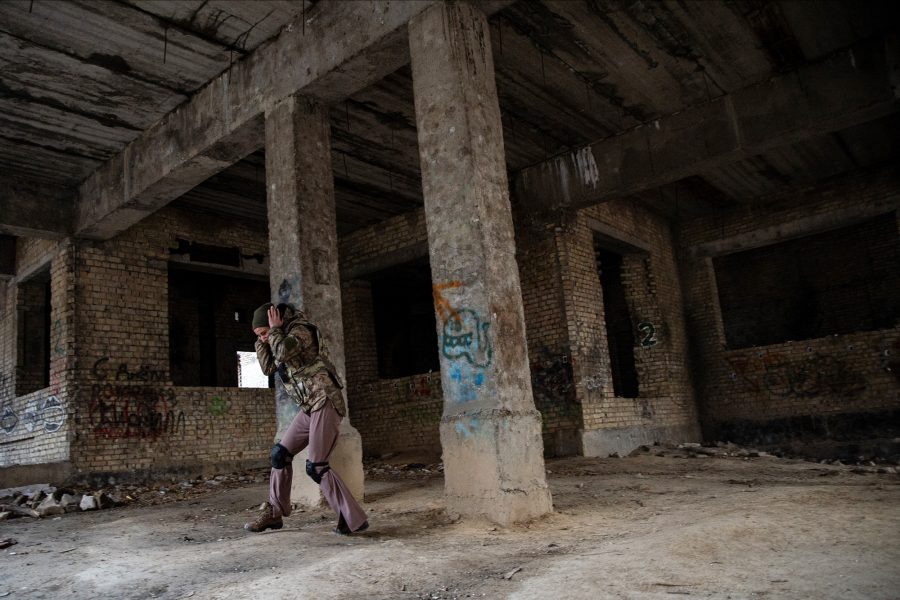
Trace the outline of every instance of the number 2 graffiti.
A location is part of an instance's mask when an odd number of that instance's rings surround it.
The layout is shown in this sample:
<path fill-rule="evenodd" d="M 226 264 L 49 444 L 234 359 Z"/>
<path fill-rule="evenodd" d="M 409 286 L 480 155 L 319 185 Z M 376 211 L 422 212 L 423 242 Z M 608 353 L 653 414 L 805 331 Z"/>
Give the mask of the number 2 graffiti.
<path fill-rule="evenodd" d="M 648 348 L 655 346 L 658 342 L 656 335 L 656 330 L 654 325 L 647 321 L 645 321 L 638 324 L 637 328 L 643 335 L 640 341 L 641 347 Z"/>

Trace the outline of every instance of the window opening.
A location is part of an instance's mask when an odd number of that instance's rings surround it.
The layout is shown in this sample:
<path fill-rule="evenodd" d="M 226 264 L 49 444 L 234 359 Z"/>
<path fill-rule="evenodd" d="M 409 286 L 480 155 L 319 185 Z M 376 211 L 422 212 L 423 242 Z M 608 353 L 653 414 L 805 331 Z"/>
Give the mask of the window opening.
<path fill-rule="evenodd" d="M 430 269 L 426 256 L 415 261 L 392 267 L 371 275 L 372 294 L 379 378 L 397 378 L 439 370 L 438 346 Z"/>
<path fill-rule="evenodd" d="M 900 275 L 896 213 L 891 213 L 855 225 L 753 249 L 716 257 L 713 261 L 727 346 L 731 349 L 777 344 L 790 340 L 807 340 L 830 335 L 893 328 L 900 317 Z"/>
<path fill-rule="evenodd" d="M 237 351 L 238 373 L 238 387 L 243 388 L 269 388 L 269 378 L 263 373 L 258 361 L 257 355 L 255 351 Z"/>
<path fill-rule="evenodd" d="M 255 353 L 255 337 L 246 316 L 270 297 L 268 282 L 257 279 L 202 272 L 184 268 L 176 263 L 169 263 L 169 297 L 170 371 L 173 383 L 180 386 L 239 387 L 241 374 L 253 369 L 240 370 L 239 352 Z"/>

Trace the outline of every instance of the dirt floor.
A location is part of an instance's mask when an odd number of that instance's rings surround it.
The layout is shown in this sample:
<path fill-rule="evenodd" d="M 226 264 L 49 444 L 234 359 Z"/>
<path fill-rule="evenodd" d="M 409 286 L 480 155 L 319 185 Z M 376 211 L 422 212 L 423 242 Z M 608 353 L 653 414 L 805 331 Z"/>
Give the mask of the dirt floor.
<path fill-rule="evenodd" d="M 331 534 L 334 516 L 325 510 L 309 510 L 292 516 L 281 531 L 250 535 L 241 529 L 265 496 L 265 484 L 249 478 L 230 486 L 212 486 L 188 499 L 152 506 L 132 506 L 40 519 L 20 518 L 0 523 L 0 538 L 15 538 L 19 543 L 0 552 L 0 598 L 386 598 L 661 598 L 785 598 L 900 599 L 900 479 L 897 474 L 865 468 L 762 457 L 663 457 L 645 455 L 628 458 L 550 460 L 547 465 L 556 513 L 535 522 L 510 528 L 456 520 L 443 509 L 441 474 L 433 469 L 371 469 L 366 491 L 371 530 L 348 539 Z"/>

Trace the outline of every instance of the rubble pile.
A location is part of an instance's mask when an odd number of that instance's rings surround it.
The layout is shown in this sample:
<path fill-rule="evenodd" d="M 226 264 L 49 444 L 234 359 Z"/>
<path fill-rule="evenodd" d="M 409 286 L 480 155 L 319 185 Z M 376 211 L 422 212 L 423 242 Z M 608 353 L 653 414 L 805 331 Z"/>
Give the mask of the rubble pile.
<path fill-rule="evenodd" d="M 119 506 L 148 506 L 198 497 L 216 490 L 232 488 L 252 483 L 261 483 L 267 480 L 267 469 L 257 469 L 244 472 L 185 480 L 171 477 L 167 480 L 137 484 L 111 484 L 102 490 L 79 490 L 42 484 L 0 490 L 0 521 L 20 517 L 41 518 L 62 515 L 67 513 L 107 509 Z"/>
<path fill-rule="evenodd" d="M 70 489 L 58 488 L 43 484 L 42 485 L 11 489 L 0 492 L 0 520 L 18 517 L 40 518 L 59 515 L 82 510 L 94 510 L 116 506 L 124 504 L 120 499 L 103 491 L 88 493 L 79 493 Z"/>

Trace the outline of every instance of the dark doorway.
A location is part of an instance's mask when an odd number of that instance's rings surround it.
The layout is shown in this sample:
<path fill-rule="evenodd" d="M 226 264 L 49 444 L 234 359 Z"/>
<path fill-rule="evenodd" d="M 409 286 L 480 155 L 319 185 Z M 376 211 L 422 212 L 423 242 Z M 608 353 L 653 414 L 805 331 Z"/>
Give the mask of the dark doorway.
<path fill-rule="evenodd" d="M 371 278 L 379 377 L 385 379 L 404 377 L 439 370 L 438 347 L 430 267 L 426 256 L 419 260 L 392 267 L 376 273 Z"/>
<path fill-rule="evenodd" d="M 639 390 L 634 350 L 635 342 L 631 316 L 626 299 L 626 291 L 622 281 L 623 261 L 622 255 L 603 248 L 595 236 L 594 244 L 597 266 L 603 294 L 604 312 L 612 377 L 615 397 L 637 398 Z"/>

